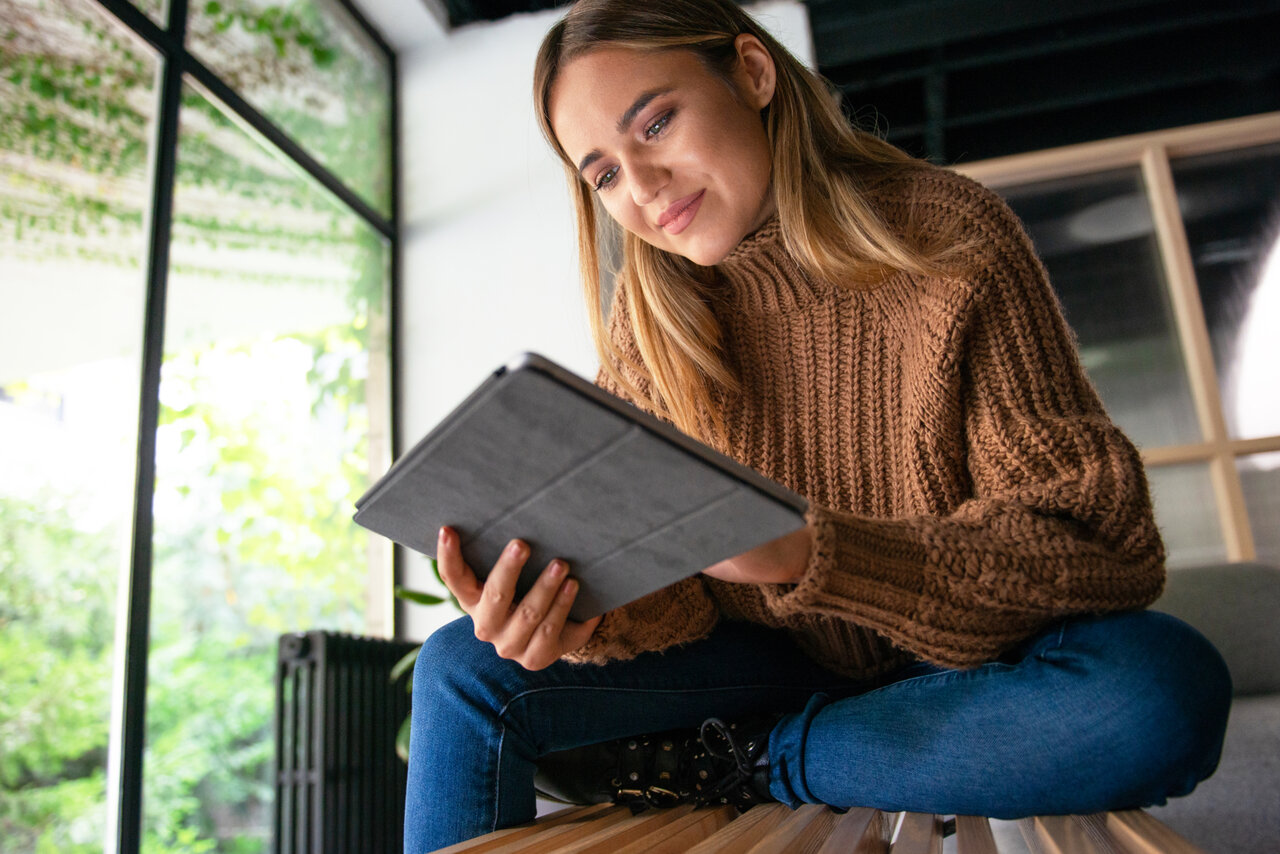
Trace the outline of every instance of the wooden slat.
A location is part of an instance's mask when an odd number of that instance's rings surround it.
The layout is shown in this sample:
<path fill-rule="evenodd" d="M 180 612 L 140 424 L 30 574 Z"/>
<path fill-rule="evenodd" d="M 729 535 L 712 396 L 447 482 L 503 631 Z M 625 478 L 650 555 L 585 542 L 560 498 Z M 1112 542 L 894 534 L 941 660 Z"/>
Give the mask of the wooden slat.
<path fill-rule="evenodd" d="M 881 811 L 867 808 L 852 808 L 838 819 L 818 854 L 887 854 L 892 837 L 892 823 L 887 815 Z"/>
<path fill-rule="evenodd" d="M 754 807 L 745 814 L 689 850 L 689 854 L 739 854 L 763 839 L 790 814 L 790 810 L 782 804 L 768 804 Z"/>
<path fill-rule="evenodd" d="M 1141 809 L 1107 813 L 1103 817 L 1106 825 L 1116 839 L 1132 854 L 1205 854 L 1202 850 Z"/>
<path fill-rule="evenodd" d="M 733 807 L 654 809 L 634 816 L 626 807 L 604 804 L 560 810 L 532 824 L 502 830 L 440 850 L 436 854 L 663 854 L 942 854 L 942 817 L 913 813 L 902 814 L 896 840 L 890 845 L 897 816 L 866 808 L 854 808 L 842 814 L 819 805 L 807 805 L 793 811 L 780 804 L 759 805 L 740 816 Z M 1032 854 L 1200 854 L 1204 852 L 1144 811 L 1129 811 L 1072 816 L 1043 816 L 1019 820 L 1018 825 Z M 999 854 L 988 820 L 982 817 L 956 816 L 956 854 Z"/>
<path fill-rule="evenodd" d="M 727 825 L 738 815 L 736 808 L 729 806 L 720 806 L 715 808 L 699 810 L 686 814 L 657 831 L 650 830 L 644 838 L 637 838 L 613 849 L 602 849 L 610 854 L 683 854 Z M 625 843 L 620 838 L 616 843 Z"/>
<path fill-rule="evenodd" d="M 990 826 L 988 819 L 984 817 L 958 815 L 956 818 L 957 854 L 999 854 Z"/>
<path fill-rule="evenodd" d="M 942 854 L 942 820 L 939 816 L 917 813 L 905 813 L 895 841 L 891 850 L 893 854 Z"/>
<path fill-rule="evenodd" d="M 1125 854 L 1107 833 L 1099 833 L 1096 827 L 1076 816 L 1040 816 L 1019 822 L 1030 846 L 1035 839 L 1034 849 L 1048 854 Z"/>
<path fill-rule="evenodd" d="M 632 816 L 628 808 L 609 804 L 606 809 L 571 817 L 570 820 L 557 823 L 544 830 L 542 823 L 531 825 L 533 832 L 496 839 L 492 845 L 476 849 L 464 848 L 459 850 L 471 854 L 482 852 L 486 854 L 546 854 L 570 846 L 595 834 L 615 823 L 623 821 Z M 490 837 L 480 837 L 484 840 Z"/>
<path fill-rule="evenodd" d="M 805 852 L 816 852 L 821 846 L 836 819 L 836 814 L 824 805 L 806 804 L 796 809 L 758 843 L 749 849 L 749 854 L 801 854 Z"/>
<path fill-rule="evenodd" d="M 565 824 L 564 828 L 557 828 L 557 832 L 543 840 L 541 834 L 529 841 L 495 849 L 493 854 L 549 854 L 569 849 L 580 843 L 594 839 L 614 824 L 625 822 L 633 818 L 631 811 L 626 807 L 618 807 L 612 811 L 607 811 L 587 822 Z"/>
<path fill-rule="evenodd" d="M 1164 147 L 1175 158 L 1265 144 L 1280 139 L 1280 112 L 1085 143 L 955 166 L 955 170 L 994 188 L 1092 173 L 1138 164 L 1144 150 L 1153 145 Z"/>
<path fill-rule="evenodd" d="M 570 807 L 542 817 L 535 822 L 510 828 L 503 829 L 437 850 L 434 854 L 491 854 L 497 849 L 520 840 L 524 840 L 547 833 L 555 833 L 557 828 L 567 824 L 587 822 L 608 812 L 616 812 L 619 808 L 611 804 L 599 804 L 582 807 Z"/>
<path fill-rule="evenodd" d="M 1145 466 L 1171 465 L 1209 461 L 1223 450 L 1223 443 L 1202 443 L 1168 446 L 1154 448 L 1142 449 L 1141 454 Z M 1231 458 L 1280 451 L 1280 436 L 1264 436 L 1248 439 L 1230 438 L 1225 441 L 1226 452 Z"/>
<path fill-rule="evenodd" d="M 660 839 L 668 825 L 690 814 L 694 807 L 690 804 L 668 809 L 651 809 L 609 824 L 575 842 L 565 842 L 556 848 L 557 854 L 614 854 L 632 841 L 653 835 Z"/>
<path fill-rule="evenodd" d="M 604 812 L 588 821 L 567 823 L 560 827 L 554 828 L 548 835 L 538 834 L 528 839 L 495 848 L 490 854 L 549 854 L 560 851 L 588 838 L 592 838 L 610 825 L 624 821 L 631 816 L 630 809 L 623 807 Z"/>
<path fill-rule="evenodd" d="M 1141 169 L 1151 206 L 1152 216 L 1179 336 L 1185 359 L 1190 390 L 1206 443 L 1215 448 L 1209 467 L 1228 558 L 1236 561 L 1254 559 L 1256 552 L 1240 477 L 1229 447 L 1229 439 L 1214 362 L 1211 340 L 1200 297 L 1191 254 L 1167 151 L 1154 145 L 1142 152 Z"/>

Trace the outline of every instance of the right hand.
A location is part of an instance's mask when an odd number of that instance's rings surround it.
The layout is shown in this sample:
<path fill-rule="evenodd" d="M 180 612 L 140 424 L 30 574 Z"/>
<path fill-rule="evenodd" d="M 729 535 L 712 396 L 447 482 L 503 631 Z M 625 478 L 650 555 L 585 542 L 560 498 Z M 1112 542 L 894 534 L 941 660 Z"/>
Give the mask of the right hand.
<path fill-rule="evenodd" d="M 466 613 L 472 617 L 476 637 L 493 645 L 499 657 L 515 661 L 528 670 L 541 670 L 586 643 L 603 617 L 598 616 L 584 623 L 567 619 L 578 590 L 578 581 L 568 577 L 568 567 L 561 559 L 554 560 L 542 572 L 533 586 L 519 602 L 515 601 L 516 581 L 529 555 L 528 545 L 519 540 L 511 540 L 482 585 L 463 559 L 458 535 L 449 527 L 440 528 L 437 559 L 440 577 Z"/>

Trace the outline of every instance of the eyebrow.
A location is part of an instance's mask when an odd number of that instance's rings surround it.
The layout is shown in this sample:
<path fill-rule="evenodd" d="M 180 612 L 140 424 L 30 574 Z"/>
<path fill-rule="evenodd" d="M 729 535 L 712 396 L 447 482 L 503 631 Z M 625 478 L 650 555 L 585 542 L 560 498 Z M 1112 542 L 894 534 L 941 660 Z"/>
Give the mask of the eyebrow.
<path fill-rule="evenodd" d="M 622 115 L 615 126 L 619 134 L 625 133 L 627 129 L 641 111 L 653 100 L 672 91 L 674 87 L 666 87 L 645 92 L 638 96 L 629 108 Z M 585 155 L 577 166 L 580 173 L 604 155 L 597 149 Z"/>

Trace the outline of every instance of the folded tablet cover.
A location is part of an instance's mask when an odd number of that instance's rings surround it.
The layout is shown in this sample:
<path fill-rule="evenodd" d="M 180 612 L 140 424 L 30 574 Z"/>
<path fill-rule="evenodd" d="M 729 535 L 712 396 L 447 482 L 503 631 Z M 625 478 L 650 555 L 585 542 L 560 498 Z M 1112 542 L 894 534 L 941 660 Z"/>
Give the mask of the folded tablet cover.
<path fill-rule="evenodd" d="M 438 528 L 447 524 L 458 530 L 466 562 L 483 578 L 511 538 L 523 538 L 532 550 L 517 587 L 521 595 L 554 557 L 564 558 L 581 587 L 571 615 L 580 621 L 614 608 L 803 526 L 806 500 L 535 354 L 526 354 L 496 372 L 395 465 L 357 503 L 356 522 L 397 542 L 434 557 Z"/>

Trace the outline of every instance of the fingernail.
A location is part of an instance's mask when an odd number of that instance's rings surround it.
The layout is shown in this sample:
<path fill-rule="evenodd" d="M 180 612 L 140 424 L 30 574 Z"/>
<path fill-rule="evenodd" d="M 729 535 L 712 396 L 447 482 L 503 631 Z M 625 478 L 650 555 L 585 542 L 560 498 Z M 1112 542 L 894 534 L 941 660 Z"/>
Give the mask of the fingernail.
<path fill-rule="evenodd" d="M 448 545 L 450 533 L 448 527 L 441 527 L 438 534 L 439 542 L 442 546 Z"/>
<path fill-rule="evenodd" d="M 567 571 L 567 565 L 563 562 L 559 560 L 555 560 L 549 565 L 549 570 L 552 578 L 557 579 L 565 575 Z"/>
<path fill-rule="evenodd" d="M 525 547 L 523 543 L 519 541 L 512 541 L 507 548 L 508 555 L 513 558 L 521 558 L 524 554 Z"/>
<path fill-rule="evenodd" d="M 563 583 L 560 590 L 561 594 L 567 596 L 572 595 L 577 590 L 577 583 L 575 579 L 570 578 Z"/>

